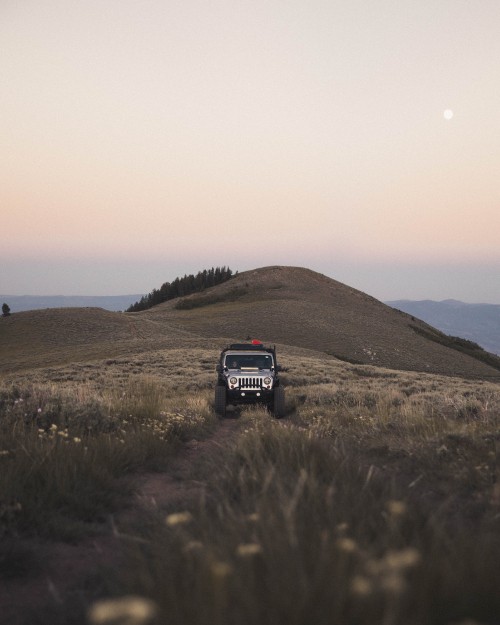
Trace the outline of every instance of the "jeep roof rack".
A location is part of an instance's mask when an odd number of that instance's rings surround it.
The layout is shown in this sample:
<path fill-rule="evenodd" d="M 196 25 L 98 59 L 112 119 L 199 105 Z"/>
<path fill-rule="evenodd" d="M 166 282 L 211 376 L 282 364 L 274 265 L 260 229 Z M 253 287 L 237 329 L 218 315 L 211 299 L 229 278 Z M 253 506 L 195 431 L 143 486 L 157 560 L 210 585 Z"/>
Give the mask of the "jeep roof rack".
<path fill-rule="evenodd" d="M 236 343 L 234 344 L 230 344 L 227 349 L 242 350 L 254 350 L 265 349 L 263 345 L 261 344 Z"/>

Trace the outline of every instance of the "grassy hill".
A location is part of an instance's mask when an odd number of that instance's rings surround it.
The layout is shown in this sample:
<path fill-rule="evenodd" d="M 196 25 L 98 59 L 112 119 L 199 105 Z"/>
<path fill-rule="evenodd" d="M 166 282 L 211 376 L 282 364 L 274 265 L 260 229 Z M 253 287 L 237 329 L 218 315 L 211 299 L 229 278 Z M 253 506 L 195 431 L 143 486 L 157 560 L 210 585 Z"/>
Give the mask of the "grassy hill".
<path fill-rule="evenodd" d="M 266 342 L 315 350 L 351 363 L 370 364 L 394 369 L 422 371 L 475 378 L 500 379 L 500 360 L 487 362 L 476 359 L 487 355 L 464 350 L 426 324 L 392 308 L 359 291 L 316 272 L 301 268 L 276 266 L 257 269 L 239 274 L 227 282 L 200 293 L 170 301 L 138 313 L 114 313 L 100 309 L 53 309 L 20 313 L 0 320 L 1 371 L 18 370 L 26 367 L 62 364 L 76 360 L 85 360 L 148 352 L 162 347 L 219 345 L 225 341 L 235 339 L 258 338 Z"/>
<path fill-rule="evenodd" d="M 141 353 L 162 345 L 171 346 L 200 342 L 200 338 L 192 337 L 189 333 L 165 323 L 160 324 L 146 319 L 138 319 L 133 316 L 96 308 L 58 308 L 20 312 L 5 318 L 0 318 L 0 372 L 15 371 L 46 366 L 63 365 L 68 363 Z"/>
<path fill-rule="evenodd" d="M 396 369 L 413 370 L 477 377 L 499 378 L 498 370 L 444 344 L 434 329 L 422 322 L 398 311 L 359 291 L 323 275 L 307 269 L 291 267 L 267 267 L 239 274 L 229 282 L 199 294 L 163 304 L 143 313 L 143 317 L 160 324 L 168 323 L 197 335 L 212 337 L 228 336 L 240 339 L 257 337 L 263 340 L 317 350 L 349 362 L 377 365 Z"/>

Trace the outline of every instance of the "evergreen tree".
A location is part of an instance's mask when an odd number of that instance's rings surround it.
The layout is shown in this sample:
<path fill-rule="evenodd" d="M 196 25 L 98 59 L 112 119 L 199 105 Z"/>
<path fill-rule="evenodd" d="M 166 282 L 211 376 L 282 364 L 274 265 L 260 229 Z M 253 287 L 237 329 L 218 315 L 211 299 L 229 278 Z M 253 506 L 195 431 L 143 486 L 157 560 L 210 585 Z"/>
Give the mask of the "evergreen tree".
<path fill-rule="evenodd" d="M 10 308 L 7 303 L 3 303 L 2 308 L 2 315 L 5 317 L 9 316 L 11 314 L 10 312 Z"/>

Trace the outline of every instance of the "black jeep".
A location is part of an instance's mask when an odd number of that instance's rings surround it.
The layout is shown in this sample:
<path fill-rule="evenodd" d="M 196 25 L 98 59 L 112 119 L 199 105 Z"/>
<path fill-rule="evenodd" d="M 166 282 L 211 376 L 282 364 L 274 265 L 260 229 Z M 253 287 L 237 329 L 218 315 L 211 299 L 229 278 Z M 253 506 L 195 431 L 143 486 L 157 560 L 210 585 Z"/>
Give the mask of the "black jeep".
<path fill-rule="evenodd" d="M 285 413 L 285 393 L 278 374 L 282 370 L 277 362 L 275 346 L 271 347 L 266 347 L 256 340 L 251 343 L 231 344 L 222 350 L 216 369 L 218 376 L 215 391 L 215 412 L 224 418 L 227 405 L 250 404 L 260 403 L 266 405 L 277 418 L 283 417 Z"/>

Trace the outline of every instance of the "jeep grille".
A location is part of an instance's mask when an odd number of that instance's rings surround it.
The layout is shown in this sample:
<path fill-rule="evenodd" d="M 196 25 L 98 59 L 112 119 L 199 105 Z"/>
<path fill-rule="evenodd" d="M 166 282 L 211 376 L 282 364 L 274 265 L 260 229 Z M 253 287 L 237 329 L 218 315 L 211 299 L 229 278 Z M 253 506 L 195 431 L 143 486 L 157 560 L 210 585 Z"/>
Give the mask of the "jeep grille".
<path fill-rule="evenodd" d="M 264 378 L 258 377 L 243 377 L 239 379 L 239 389 L 260 389 L 262 385 L 262 379 Z"/>

